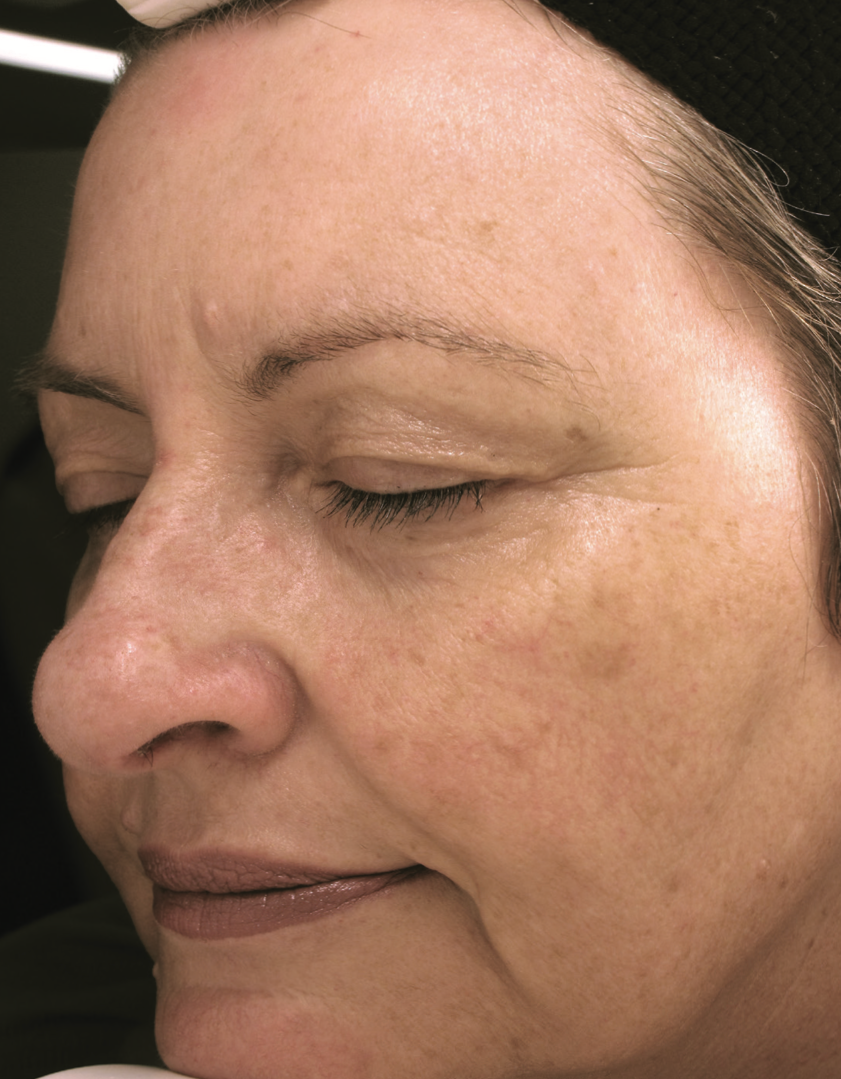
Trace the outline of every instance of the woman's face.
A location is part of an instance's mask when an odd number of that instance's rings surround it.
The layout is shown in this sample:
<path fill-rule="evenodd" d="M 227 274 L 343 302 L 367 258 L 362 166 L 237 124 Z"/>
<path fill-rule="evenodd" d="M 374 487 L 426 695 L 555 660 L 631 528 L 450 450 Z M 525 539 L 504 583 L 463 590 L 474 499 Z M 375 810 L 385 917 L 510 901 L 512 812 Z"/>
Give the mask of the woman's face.
<path fill-rule="evenodd" d="M 68 623 L 45 654 L 34 691 L 38 725 L 66 766 L 68 797 L 79 827 L 114 877 L 157 964 L 160 1047 L 169 1067 L 211 1079 L 497 1079 L 626 1066 L 656 1051 L 674 1061 L 705 1030 L 709 1047 L 750 1026 L 749 985 L 784 985 L 825 907 L 841 824 L 838 644 L 827 639 L 812 599 L 817 572 L 807 463 L 801 460 L 787 390 L 759 322 L 721 272 L 669 234 L 637 192 L 628 167 L 598 134 L 614 75 L 504 4 L 335 0 L 244 29 L 214 31 L 171 45 L 130 77 L 95 138 L 82 178 L 41 406 L 60 485 L 73 512 L 127 503 L 93 515 L 91 543 L 71 595 Z"/>

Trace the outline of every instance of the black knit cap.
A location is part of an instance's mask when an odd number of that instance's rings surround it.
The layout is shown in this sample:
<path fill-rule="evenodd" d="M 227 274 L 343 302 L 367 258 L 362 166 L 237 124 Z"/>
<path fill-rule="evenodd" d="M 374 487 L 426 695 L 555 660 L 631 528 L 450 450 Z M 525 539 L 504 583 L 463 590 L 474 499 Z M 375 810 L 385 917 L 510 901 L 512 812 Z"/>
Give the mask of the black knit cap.
<path fill-rule="evenodd" d="M 796 218 L 828 249 L 841 256 L 841 0 L 544 0 L 546 6 L 560 12 L 701 113 L 708 121 L 766 157 L 766 169 L 781 188 L 782 197 Z"/>

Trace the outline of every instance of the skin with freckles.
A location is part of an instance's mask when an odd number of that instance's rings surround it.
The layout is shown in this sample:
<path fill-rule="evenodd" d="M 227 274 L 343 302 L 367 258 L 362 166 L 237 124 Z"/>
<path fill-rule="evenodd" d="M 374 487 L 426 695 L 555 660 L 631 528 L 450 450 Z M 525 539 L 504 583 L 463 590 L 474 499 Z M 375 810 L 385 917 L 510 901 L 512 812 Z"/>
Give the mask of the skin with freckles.
<path fill-rule="evenodd" d="M 841 654 L 814 605 L 819 540 L 808 458 L 773 344 L 725 272 L 664 229 L 599 124 L 625 92 L 613 66 L 539 17 L 495 0 L 331 0 L 173 42 L 131 74 L 100 125 L 83 168 L 40 408 L 69 510 L 91 513 L 91 543 L 74 585 L 66 625 L 43 657 L 34 692 L 39 729 L 65 764 L 69 802 L 79 827 L 115 879 L 157 966 L 159 1046 L 169 1068 L 205 1079 L 542 1079 L 565 1076 L 634 1079 L 821 1079 L 835 1074 L 841 823 Z M 324 917 L 247 936 L 194 939 L 157 922 L 140 854 L 153 850 L 172 860 L 221 857 L 324 868 L 338 878 L 421 865 L 427 870 Z"/>

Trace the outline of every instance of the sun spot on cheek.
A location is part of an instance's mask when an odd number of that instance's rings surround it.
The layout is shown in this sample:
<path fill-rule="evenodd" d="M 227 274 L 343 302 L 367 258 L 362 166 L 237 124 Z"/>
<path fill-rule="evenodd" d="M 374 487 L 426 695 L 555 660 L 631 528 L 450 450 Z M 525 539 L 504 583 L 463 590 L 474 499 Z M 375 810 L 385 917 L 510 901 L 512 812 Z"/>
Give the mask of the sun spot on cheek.
<path fill-rule="evenodd" d="M 637 648 L 627 640 L 609 641 L 600 641 L 584 649 L 580 655 L 578 666 L 583 677 L 601 683 L 616 681 L 624 677 L 637 663 Z"/>
<path fill-rule="evenodd" d="M 485 219 L 475 222 L 473 230 L 475 237 L 479 242 L 490 242 L 494 239 L 496 231 L 499 225 L 499 221 L 494 219 Z"/>

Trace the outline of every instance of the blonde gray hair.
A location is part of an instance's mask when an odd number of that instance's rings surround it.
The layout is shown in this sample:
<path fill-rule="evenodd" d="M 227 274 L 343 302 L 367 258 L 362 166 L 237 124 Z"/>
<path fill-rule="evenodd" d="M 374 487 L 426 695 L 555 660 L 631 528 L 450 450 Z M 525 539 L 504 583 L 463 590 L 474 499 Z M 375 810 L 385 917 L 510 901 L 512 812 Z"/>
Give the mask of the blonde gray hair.
<path fill-rule="evenodd" d="M 648 92 L 642 100 L 637 138 L 632 152 L 648 198 L 668 226 L 690 242 L 723 258 L 744 280 L 767 316 L 763 319 L 779 346 L 789 380 L 795 414 L 806 437 L 807 457 L 811 460 L 819 489 L 822 542 L 819 597 L 821 610 L 832 633 L 841 638 L 841 265 L 788 211 L 778 189 L 757 154 L 720 130 L 662 88 L 646 79 Z"/>

